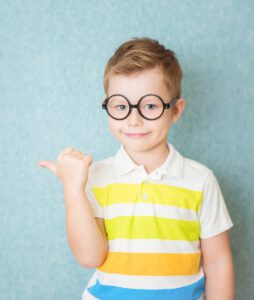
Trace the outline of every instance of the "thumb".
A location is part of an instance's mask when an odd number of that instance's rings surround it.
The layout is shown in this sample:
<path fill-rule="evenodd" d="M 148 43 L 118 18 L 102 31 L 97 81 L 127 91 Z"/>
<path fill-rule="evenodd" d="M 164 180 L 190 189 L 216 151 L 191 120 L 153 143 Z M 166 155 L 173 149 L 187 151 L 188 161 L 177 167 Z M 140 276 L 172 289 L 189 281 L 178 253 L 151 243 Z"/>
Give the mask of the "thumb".
<path fill-rule="evenodd" d="M 49 170 L 55 174 L 57 177 L 56 170 L 56 165 L 53 163 L 49 161 L 45 160 L 46 161 L 41 161 L 37 163 L 37 165 L 45 168 Z"/>

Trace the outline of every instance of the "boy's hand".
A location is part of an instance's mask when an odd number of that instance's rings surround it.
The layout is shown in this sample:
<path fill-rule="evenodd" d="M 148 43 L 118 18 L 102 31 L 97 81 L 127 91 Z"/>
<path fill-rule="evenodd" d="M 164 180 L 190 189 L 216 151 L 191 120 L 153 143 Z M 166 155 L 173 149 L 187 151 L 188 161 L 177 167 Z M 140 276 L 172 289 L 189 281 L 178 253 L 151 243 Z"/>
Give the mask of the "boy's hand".
<path fill-rule="evenodd" d="M 89 167 L 93 160 L 91 156 L 84 154 L 80 151 L 72 148 L 67 148 L 60 152 L 57 158 L 57 162 L 55 163 L 48 161 L 41 161 L 36 164 L 47 169 L 54 173 L 61 181 L 66 189 L 75 191 L 79 190 L 83 192 L 87 182 L 88 172 Z"/>

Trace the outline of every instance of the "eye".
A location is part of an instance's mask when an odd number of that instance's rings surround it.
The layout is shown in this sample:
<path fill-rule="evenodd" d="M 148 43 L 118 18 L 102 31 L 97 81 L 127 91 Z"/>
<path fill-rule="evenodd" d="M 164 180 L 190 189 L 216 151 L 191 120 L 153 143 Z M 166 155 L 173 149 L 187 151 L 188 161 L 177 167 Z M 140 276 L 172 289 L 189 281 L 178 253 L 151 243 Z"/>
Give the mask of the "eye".
<path fill-rule="evenodd" d="M 128 106 L 126 105 L 120 104 L 122 105 L 116 105 L 115 108 L 117 110 L 124 110 L 128 109 Z"/>
<path fill-rule="evenodd" d="M 144 109 L 151 110 L 158 108 L 157 107 L 157 105 L 152 103 L 147 103 L 144 107 Z"/>

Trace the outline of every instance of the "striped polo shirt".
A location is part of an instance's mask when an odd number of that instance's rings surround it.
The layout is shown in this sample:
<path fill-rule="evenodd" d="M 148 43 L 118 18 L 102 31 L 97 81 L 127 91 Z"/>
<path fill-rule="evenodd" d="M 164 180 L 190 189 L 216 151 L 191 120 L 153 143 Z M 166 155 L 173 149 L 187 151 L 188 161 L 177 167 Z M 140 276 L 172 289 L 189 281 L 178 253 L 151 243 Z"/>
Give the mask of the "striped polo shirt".
<path fill-rule="evenodd" d="M 95 216 L 104 219 L 108 243 L 108 251 L 107 258 L 101 266 L 96 269 L 83 294 L 83 300 L 97 299 L 108 300 L 172 300 L 194 300 L 203 299 L 205 283 L 205 279 L 201 261 L 200 239 L 214 236 L 232 227 L 233 225 L 225 204 L 219 185 L 212 171 L 205 166 L 195 161 L 185 158 L 174 148 L 172 144 L 168 142 L 169 155 L 163 164 L 153 172 L 148 174 L 143 166 L 136 165 L 122 146 L 115 156 L 93 163 L 89 171 L 89 177 L 86 192 Z"/>

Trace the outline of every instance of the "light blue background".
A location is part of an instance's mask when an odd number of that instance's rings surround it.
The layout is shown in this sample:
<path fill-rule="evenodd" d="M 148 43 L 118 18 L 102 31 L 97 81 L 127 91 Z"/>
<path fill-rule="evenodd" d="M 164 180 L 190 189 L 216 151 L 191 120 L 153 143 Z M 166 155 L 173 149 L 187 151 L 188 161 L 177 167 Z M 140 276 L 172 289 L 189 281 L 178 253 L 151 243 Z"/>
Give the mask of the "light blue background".
<path fill-rule="evenodd" d="M 79 299 L 92 271 L 81 267 L 77 264 L 68 246 L 65 231 L 65 212 L 62 187 L 59 180 L 46 170 L 36 166 L 37 161 L 48 159 L 54 161 L 61 149 L 71 146 L 92 154 L 95 160 L 114 154 L 118 147 L 107 128 L 107 119 L 100 107 L 103 98 L 102 75 L 106 61 L 121 43 L 133 37 L 149 36 L 158 40 L 176 52 L 184 72 L 183 95 L 187 102 L 187 107 L 181 120 L 171 132 L 170 140 L 183 155 L 199 161 L 212 169 L 219 180 L 234 226 L 231 232 L 231 240 L 236 272 L 236 299 L 253 299 L 254 262 L 251 256 L 254 245 L 253 222 L 254 206 L 253 202 L 254 104 L 254 78 L 253 74 L 254 60 L 254 1 L 246 0 L 181 1 L 177 0 L 137 1 L 65 1 L 61 0 L 29 1 L 10 1 L 0 1 L 0 201 L 0 298 L 6 300 L 20 299 L 31 300 Z"/>

